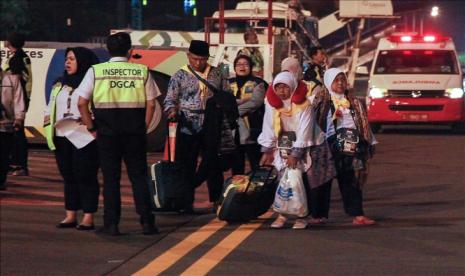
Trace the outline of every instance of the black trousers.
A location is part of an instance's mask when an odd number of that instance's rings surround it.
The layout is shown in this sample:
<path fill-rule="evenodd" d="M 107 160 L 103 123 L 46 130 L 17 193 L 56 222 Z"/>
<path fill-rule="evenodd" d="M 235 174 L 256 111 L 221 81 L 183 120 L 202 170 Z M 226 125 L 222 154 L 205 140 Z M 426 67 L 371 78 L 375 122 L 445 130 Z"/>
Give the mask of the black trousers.
<path fill-rule="evenodd" d="M 237 158 L 233 164 L 232 171 L 233 175 L 242 174 L 246 173 L 245 172 L 245 162 L 246 154 L 251 166 L 252 171 L 258 168 L 261 156 L 261 152 L 260 145 L 258 144 L 245 144 L 243 145 L 239 145 L 237 149 Z"/>
<path fill-rule="evenodd" d="M 120 191 L 121 165 L 122 159 L 125 163 L 129 179 L 131 183 L 136 210 L 137 213 L 140 217 L 140 223 L 154 223 L 154 216 L 151 210 L 150 197 L 147 180 L 146 134 L 132 135 L 128 134 L 114 135 L 104 135 L 98 134 L 97 140 L 104 182 L 103 197 L 104 195 L 104 225 L 107 226 L 114 224 L 119 224 L 121 213 L 121 195 Z"/>
<path fill-rule="evenodd" d="M 329 218 L 329 213 L 331 193 L 331 186 L 332 180 L 327 182 L 316 188 L 309 190 L 308 195 L 308 205 L 310 213 L 313 218 Z"/>
<path fill-rule="evenodd" d="M 99 185 L 97 178 L 99 163 L 97 145 L 95 141 L 90 143 L 82 149 L 77 149 L 66 137 L 55 137 L 54 142 L 56 147 L 55 156 L 60 173 L 64 180 L 64 188 L 65 210 L 76 211 L 82 209 L 84 213 L 95 213 L 98 207 Z"/>
<path fill-rule="evenodd" d="M 4 186 L 6 184 L 6 180 L 10 161 L 9 154 L 12 143 L 13 145 L 14 134 L 12 133 L 4 132 L 0 132 L 0 186 Z"/>
<path fill-rule="evenodd" d="M 27 139 L 25 135 L 25 131 L 24 126 L 14 132 L 14 142 L 11 148 L 11 158 L 10 165 L 18 166 L 26 170 L 28 170 L 28 146 Z"/>
<path fill-rule="evenodd" d="M 358 185 L 358 183 L 352 163 L 353 161 L 353 157 L 337 154 L 333 154 L 335 162 L 338 183 L 343 203 L 344 211 L 351 216 L 360 216 L 364 215 L 363 206 L 363 197 L 361 188 Z M 319 187 L 310 190 L 310 207 L 312 217 L 316 218 L 329 217 L 331 190 L 332 179 Z"/>
<path fill-rule="evenodd" d="M 187 209 L 193 206 L 195 195 L 195 188 L 206 180 L 209 192 L 209 196 L 210 202 L 215 202 L 220 198 L 223 180 L 222 166 L 221 162 L 216 154 L 207 154 L 208 147 L 208 143 L 204 137 L 203 131 L 196 135 L 188 135 L 178 131 L 176 139 L 176 162 L 182 173 L 186 184 L 185 203 Z M 203 156 L 200 165 L 198 165 L 198 159 L 201 154 Z"/>

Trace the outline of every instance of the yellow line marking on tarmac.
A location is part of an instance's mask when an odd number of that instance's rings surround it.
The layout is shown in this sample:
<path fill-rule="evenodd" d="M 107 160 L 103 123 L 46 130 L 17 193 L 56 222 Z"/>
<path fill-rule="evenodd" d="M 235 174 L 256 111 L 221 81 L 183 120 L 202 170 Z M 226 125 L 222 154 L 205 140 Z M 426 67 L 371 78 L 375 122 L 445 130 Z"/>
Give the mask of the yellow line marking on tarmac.
<path fill-rule="evenodd" d="M 27 138 L 31 138 L 35 137 L 27 128 L 23 129 L 25 130 L 25 135 Z"/>
<path fill-rule="evenodd" d="M 43 127 L 35 127 L 36 130 L 44 137 L 45 137 L 45 132 Z"/>
<path fill-rule="evenodd" d="M 207 224 L 188 236 L 183 240 L 155 259 L 143 268 L 132 275 L 138 276 L 142 276 L 149 275 L 151 276 L 160 274 L 170 267 L 196 247 L 201 244 L 216 232 L 225 226 L 227 222 L 220 221 L 216 218 Z"/>
<path fill-rule="evenodd" d="M 265 222 L 265 220 L 257 222 L 242 225 L 226 237 L 219 243 L 205 254 L 192 265 L 181 274 L 182 276 L 195 275 L 205 275 L 217 265 L 228 255 L 236 248 L 249 236 Z M 271 217 L 274 212 L 268 212 L 259 218 L 266 219 Z"/>

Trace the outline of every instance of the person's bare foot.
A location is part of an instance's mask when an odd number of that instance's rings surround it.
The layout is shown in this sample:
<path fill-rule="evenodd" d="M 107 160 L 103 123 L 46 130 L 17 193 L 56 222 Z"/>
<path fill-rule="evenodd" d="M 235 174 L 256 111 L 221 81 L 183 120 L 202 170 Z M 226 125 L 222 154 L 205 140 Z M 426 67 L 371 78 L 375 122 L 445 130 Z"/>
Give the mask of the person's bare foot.
<path fill-rule="evenodd" d="M 93 214 L 91 213 L 84 213 L 84 215 L 80 223 L 80 225 L 89 226 L 90 226 L 94 225 L 93 220 Z"/>

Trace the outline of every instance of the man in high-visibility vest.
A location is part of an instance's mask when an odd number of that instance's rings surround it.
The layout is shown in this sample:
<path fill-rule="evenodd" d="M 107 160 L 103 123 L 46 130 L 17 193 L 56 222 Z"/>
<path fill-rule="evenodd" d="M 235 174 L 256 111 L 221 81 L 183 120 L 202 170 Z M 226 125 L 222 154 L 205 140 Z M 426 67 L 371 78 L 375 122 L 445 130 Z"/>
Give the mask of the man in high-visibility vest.
<path fill-rule="evenodd" d="M 0 190 L 6 190 L 6 181 L 9 164 L 10 163 L 9 156 L 11 146 L 14 142 L 14 130 L 24 125 L 25 109 L 23 95 L 24 92 L 20 83 L 21 76 L 3 72 L 0 67 Z M 1 55 L 0 57 L 0 65 L 1 63 Z"/>
<path fill-rule="evenodd" d="M 16 33 L 12 33 L 7 38 L 5 42 L 5 46 L 8 50 L 8 58 L 4 65 L 3 71 L 4 71 L 10 74 L 19 76 L 23 92 L 23 99 L 25 108 L 25 112 L 27 112 L 29 105 L 32 89 L 32 72 L 31 61 L 29 57 L 23 49 L 25 42 L 25 38 L 22 34 Z M 28 167 L 28 145 L 25 133 L 24 125 L 15 128 L 14 142 L 11 149 L 10 171 L 10 175 L 17 176 L 26 176 L 29 174 Z"/>
<path fill-rule="evenodd" d="M 80 96 L 78 106 L 84 123 L 88 129 L 97 139 L 101 164 L 104 180 L 104 226 L 97 232 L 108 235 L 119 235 L 119 225 L 121 210 L 120 180 L 121 174 L 121 161 L 124 160 L 132 186 L 136 210 L 140 217 L 143 234 L 150 235 L 158 233 L 151 208 L 147 179 L 146 140 L 146 130 L 152 119 L 155 109 L 155 99 L 160 93 L 146 66 L 138 64 L 129 63 L 127 58 L 131 48 L 131 40 L 129 34 L 121 32 L 109 36 L 107 40 L 107 48 L 111 56 L 109 62 L 101 63 L 93 66 L 89 69 L 80 85 L 75 92 Z M 95 121 L 93 121 L 87 105 L 92 101 Z"/>
<path fill-rule="evenodd" d="M 308 82 L 312 81 L 318 85 L 323 84 L 323 77 L 326 67 L 327 56 L 324 50 L 321 46 L 318 46 L 309 48 L 309 56 L 311 57 L 311 61 L 308 66 L 304 73 L 304 80 Z"/>

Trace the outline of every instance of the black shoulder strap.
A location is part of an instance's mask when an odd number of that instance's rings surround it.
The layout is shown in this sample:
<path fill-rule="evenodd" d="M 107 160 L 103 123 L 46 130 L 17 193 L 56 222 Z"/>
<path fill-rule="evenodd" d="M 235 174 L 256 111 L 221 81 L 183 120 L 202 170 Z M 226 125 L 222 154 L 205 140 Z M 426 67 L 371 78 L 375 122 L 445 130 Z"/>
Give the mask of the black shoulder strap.
<path fill-rule="evenodd" d="M 219 89 L 214 86 L 209 82 L 196 73 L 195 70 L 192 69 L 190 65 L 187 65 L 188 69 L 193 73 L 196 78 L 203 83 L 214 93 L 216 93 L 220 91 L 220 89 Z"/>
<path fill-rule="evenodd" d="M 330 100 L 330 106 L 331 114 L 333 115 L 336 110 L 335 111 L 335 107 L 334 104 L 332 100 Z M 337 117 L 333 120 L 334 130 L 337 131 Z"/>

